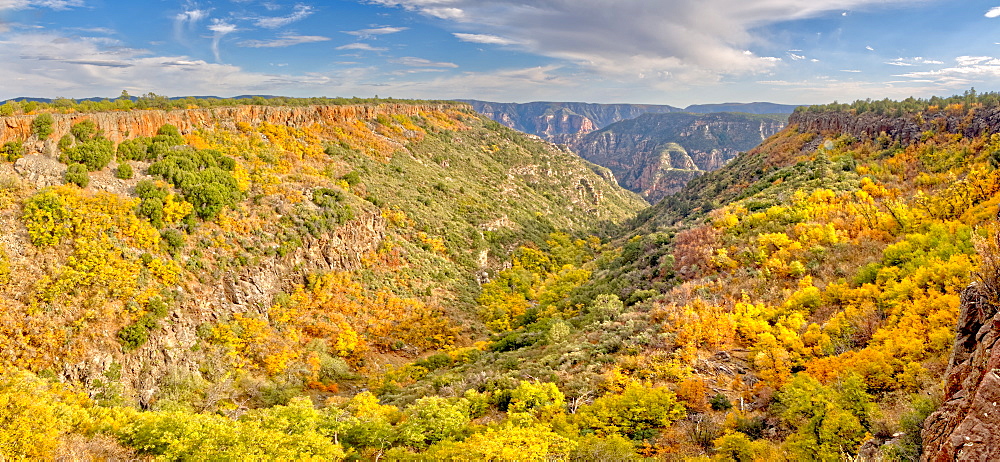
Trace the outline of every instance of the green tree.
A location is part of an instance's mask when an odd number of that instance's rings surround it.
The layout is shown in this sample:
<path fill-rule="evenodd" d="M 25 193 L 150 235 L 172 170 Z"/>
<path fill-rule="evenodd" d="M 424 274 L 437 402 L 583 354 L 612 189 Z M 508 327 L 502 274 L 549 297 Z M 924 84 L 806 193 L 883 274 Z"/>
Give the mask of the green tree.
<path fill-rule="evenodd" d="M 582 407 L 578 413 L 581 426 L 592 429 L 601 435 L 619 434 L 635 440 L 647 439 L 655 435 L 657 429 L 664 428 L 685 415 L 685 407 L 678 402 L 674 393 L 663 387 L 649 387 L 633 383 L 628 385 L 621 394 L 607 394 L 595 400 L 592 404 Z"/>
<path fill-rule="evenodd" d="M 54 117 L 48 113 L 43 113 L 36 117 L 31 124 L 33 133 L 40 139 L 44 140 L 50 136 L 53 132 Z"/>

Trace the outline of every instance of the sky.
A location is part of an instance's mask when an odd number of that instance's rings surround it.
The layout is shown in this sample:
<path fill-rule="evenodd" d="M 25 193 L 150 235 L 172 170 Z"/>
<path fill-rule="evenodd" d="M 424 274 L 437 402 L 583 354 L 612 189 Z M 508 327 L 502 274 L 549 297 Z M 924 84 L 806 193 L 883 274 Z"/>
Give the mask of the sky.
<path fill-rule="evenodd" d="M 124 89 L 134 96 L 150 93 L 171 96 L 208 95 L 224 97 L 251 94 L 298 96 L 469 99 L 506 102 L 567 101 L 685 105 L 704 103 L 768 101 L 792 105 L 866 99 L 947 96 L 969 90 L 1000 91 L 1000 0 L 305 0 L 301 2 L 237 0 L 0 0 L 0 100 L 16 97 L 117 97 Z"/>

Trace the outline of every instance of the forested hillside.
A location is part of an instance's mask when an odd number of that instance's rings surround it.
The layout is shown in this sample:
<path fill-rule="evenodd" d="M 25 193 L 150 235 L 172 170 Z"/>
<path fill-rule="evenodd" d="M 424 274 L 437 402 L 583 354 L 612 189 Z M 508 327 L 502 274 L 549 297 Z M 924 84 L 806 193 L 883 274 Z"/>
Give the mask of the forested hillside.
<path fill-rule="evenodd" d="M 545 241 L 554 232 L 591 233 L 631 217 L 645 202 L 611 182 L 608 172 L 569 153 L 486 120 L 460 104 L 389 102 L 331 105 L 252 105 L 164 110 L 117 101 L 118 111 L 87 112 L 93 103 L 50 105 L 7 103 L 0 125 L 0 228 L 0 331 L 3 398 L 17 401 L 3 410 L 0 455 L 46 457 L 105 453 L 178 456 L 343 455 L 334 432 L 277 437 L 277 423 L 247 422 L 229 430 L 232 417 L 271 419 L 313 400 L 349 398 L 392 367 L 435 351 L 466 347 L 484 334 L 475 307 L 481 281 L 503 266 L 516 246 Z M 184 433 L 217 425 L 224 434 Z M 34 400 L 37 391 L 52 390 L 51 399 Z M 273 440 L 275 447 L 255 446 L 260 439 Z M 217 442 L 185 440 L 212 436 Z"/>
<path fill-rule="evenodd" d="M 956 384 L 978 380 L 988 367 L 970 330 L 986 329 L 996 304 L 1000 187 L 1000 115 L 995 94 L 968 94 L 948 99 L 867 102 L 802 109 L 792 115 L 786 129 L 640 213 L 638 199 L 601 178 L 600 170 L 549 144 L 532 141 L 455 105 L 333 107 L 325 117 L 305 116 L 316 109 L 253 107 L 196 123 L 198 113 L 170 112 L 152 136 L 111 140 L 113 114 L 16 115 L 0 127 L 31 127 L 7 132 L 2 186 L 2 246 L 3 361 L 0 445 L 2 454 L 186 458 L 347 458 L 367 460 L 763 460 L 918 459 L 928 441 L 963 440 L 953 399 L 923 436 L 923 422 L 946 398 L 969 394 Z M 942 387 L 962 311 L 961 352 L 948 389 Z M 44 165 L 65 170 L 57 185 L 45 188 Z"/>

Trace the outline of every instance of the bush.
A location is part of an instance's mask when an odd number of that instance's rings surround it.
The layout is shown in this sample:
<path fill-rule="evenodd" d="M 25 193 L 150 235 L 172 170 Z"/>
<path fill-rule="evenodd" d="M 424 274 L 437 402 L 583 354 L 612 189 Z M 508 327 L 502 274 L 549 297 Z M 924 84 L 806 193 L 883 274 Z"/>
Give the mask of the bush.
<path fill-rule="evenodd" d="M 13 162 L 21 158 L 25 153 L 25 149 L 21 141 L 10 141 L 5 143 L 0 151 L 0 160 Z"/>
<path fill-rule="evenodd" d="M 117 158 L 119 162 L 134 160 L 140 161 L 148 159 L 148 152 L 150 143 L 150 139 L 145 137 L 141 137 L 123 141 L 117 146 Z"/>
<path fill-rule="evenodd" d="M 43 140 L 49 137 L 53 132 L 54 117 L 47 112 L 36 117 L 31 124 L 32 131 L 39 139 Z"/>
<path fill-rule="evenodd" d="M 110 161 L 114 152 L 114 144 L 108 139 L 102 137 L 98 137 L 84 142 L 66 150 L 60 160 L 78 163 L 85 165 L 89 171 L 95 171 L 103 169 Z"/>
<path fill-rule="evenodd" d="M 147 171 L 151 174 L 160 176 L 182 192 L 185 200 L 193 204 L 196 212 L 202 219 L 214 219 L 222 209 L 234 205 L 242 195 L 235 178 L 230 171 L 235 165 L 235 161 L 214 150 L 186 150 L 169 150 L 163 159 L 151 165 Z"/>
<path fill-rule="evenodd" d="M 125 162 L 121 162 L 118 166 L 115 171 L 116 178 L 123 179 L 131 179 L 134 175 L 132 166 Z"/>
<path fill-rule="evenodd" d="M 709 403 L 712 409 L 718 411 L 723 411 L 731 409 L 733 406 L 729 399 L 723 394 L 719 393 L 710 398 Z"/>
<path fill-rule="evenodd" d="M 161 236 L 168 249 L 171 254 L 175 253 L 183 247 L 185 243 L 185 238 L 183 232 L 173 229 L 166 229 L 161 232 Z"/>
<path fill-rule="evenodd" d="M 93 121 L 88 119 L 80 122 L 72 126 L 70 132 L 77 141 L 84 142 L 92 140 L 101 134 L 101 132 Z"/>
<path fill-rule="evenodd" d="M 85 165 L 78 163 L 69 165 L 65 173 L 64 178 L 67 183 L 75 184 L 81 187 L 86 187 L 90 181 L 87 167 Z"/>

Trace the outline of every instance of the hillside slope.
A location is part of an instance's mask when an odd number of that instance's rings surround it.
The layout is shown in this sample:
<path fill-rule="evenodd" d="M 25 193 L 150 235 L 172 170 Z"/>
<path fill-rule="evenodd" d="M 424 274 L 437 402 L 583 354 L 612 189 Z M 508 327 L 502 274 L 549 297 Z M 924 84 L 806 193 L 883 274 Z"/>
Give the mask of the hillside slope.
<path fill-rule="evenodd" d="M 243 409 L 285 401 L 299 393 L 330 393 L 381 373 L 387 366 L 435 349 L 467 343 L 482 328 L 472 309 L 483 276 L 501 266 L 516 246 L 545 240 L 553 231 L 592 232 L 631 217 L 645 202 L 611 182 L 609 172 L 555 146 L 535 140 L 476 115 L 465 105 L 398 104 L 291 107 L 245 106 L 204 109 L 20 115 L 0 118 L 0 227 L 7 230 L 0 239 L 0 315 L 1 369 L 24 369 L 74 384 L 112 404 L 136 403 L 153 409 Z"/>

